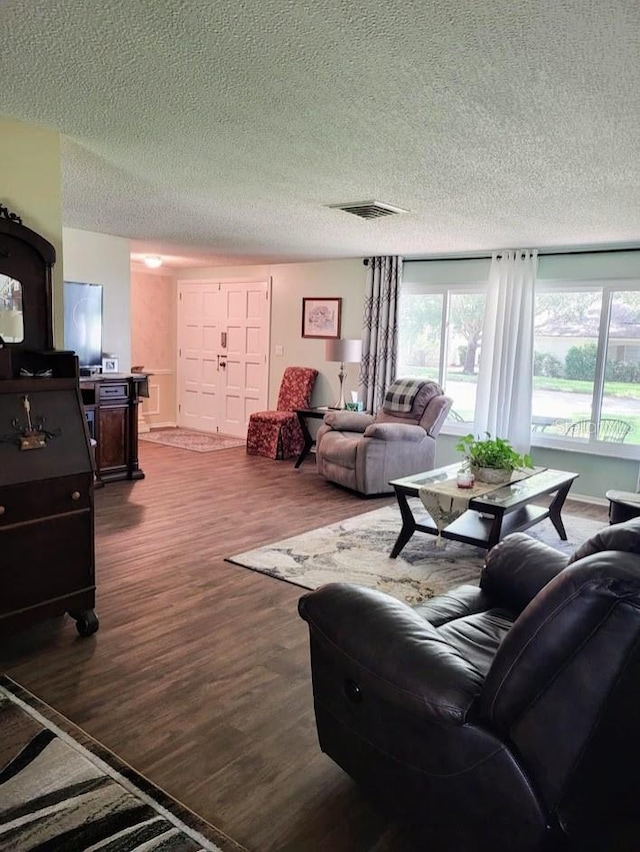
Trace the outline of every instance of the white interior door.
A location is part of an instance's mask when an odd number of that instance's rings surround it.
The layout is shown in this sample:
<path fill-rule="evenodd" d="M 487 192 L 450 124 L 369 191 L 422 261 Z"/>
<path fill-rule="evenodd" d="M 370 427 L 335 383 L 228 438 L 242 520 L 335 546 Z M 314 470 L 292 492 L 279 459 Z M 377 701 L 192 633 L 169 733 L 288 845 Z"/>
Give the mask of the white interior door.
<path fill-rule="evenodd" d="M 266 408 L 268 379 L 269 283 L 259 282 L 179 282 L 178 343 L 178 422 L 181 426 L 211 432 L 220 432 L 241 437 L 245 436 L 249 417 L 252 412 Z"/>
<path fill-rule="evenodd" d="M 222 282 L 221 287 L 221 307 L 227 334 L 226 358 L 221 393 L 221 431 L 234 435 L 245 435 L 251 412 L 267 409 L 268 368 L 267 357 L 268 348 L 269 294 L 267 282 L 248 283 Z"/>

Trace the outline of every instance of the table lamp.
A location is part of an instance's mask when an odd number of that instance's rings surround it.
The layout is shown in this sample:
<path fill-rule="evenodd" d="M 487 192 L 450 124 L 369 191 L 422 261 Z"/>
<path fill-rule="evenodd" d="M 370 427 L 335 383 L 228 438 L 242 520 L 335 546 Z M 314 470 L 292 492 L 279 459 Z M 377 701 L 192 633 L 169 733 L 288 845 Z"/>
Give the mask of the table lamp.
<path fill-rule="evenodd" d="M 362 343 L 361 339 L 331 339 L 326 341 L 325 346 L 325 357 L 327 361 L 331 361 L 340 362 L 340 370 L 338 374 L 340 385 L 340 392 L 338 401 L 332 406 L 328 407 L 335 409 L 345 409 L 346 405 L 344 395 L 344 381 L 346 374 L 344 367 L 344 363 L 359 363 L 362 355 Z"/>

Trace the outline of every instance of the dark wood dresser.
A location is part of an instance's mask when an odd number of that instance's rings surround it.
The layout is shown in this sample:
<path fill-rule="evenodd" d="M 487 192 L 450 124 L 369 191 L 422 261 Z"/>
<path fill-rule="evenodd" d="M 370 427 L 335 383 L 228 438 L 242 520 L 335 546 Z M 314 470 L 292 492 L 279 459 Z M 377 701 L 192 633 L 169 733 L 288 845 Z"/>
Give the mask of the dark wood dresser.
<path fill-rule="evenodd" d="M 80 378 L 80 388 L 91 437 L 96 440 L 96 476 L 99 483 L 125 479 L 134 480 L 144 478 L 144 472 L 139 468 L 138 453 L 138 408 L 141 396 L 148 396 L 148 380 L 145 374 L 121 374 L 115 373 Z"/>
<path fill-rule="evenodd" d="M 53 351 L 51 311 L 51 269 L 55 261 L 54 246 L 22 224 L 21 220 L 0 204 L 0 313 L 11 314 L 7 339 L 0 338 L 0 633 L 9 632 L 45 618 L 68 613 L 74 618 L 80 635 L 92 635 L 99 627 L 95 611 L 94 510 L 94 468 L 89 432 L 80 394 L 78 360 L 73 352 Z"/>
<path fill-rule="evenodd" d="M 94 611 L 95 594 L 93 487 L 93 468 L 77 381 L 73 378 L 33 378 L 0 381 L 0 630 L 10 630 L 44 618 L 69 612 L 76 620 L 78 632 L 86 636 L 98 629 L 98 621 Z M 29 435 L 25 404 L 28 405 L 34 435 Z M 25 449 L 22 442 L 30 440 L 34 445 Z"/>

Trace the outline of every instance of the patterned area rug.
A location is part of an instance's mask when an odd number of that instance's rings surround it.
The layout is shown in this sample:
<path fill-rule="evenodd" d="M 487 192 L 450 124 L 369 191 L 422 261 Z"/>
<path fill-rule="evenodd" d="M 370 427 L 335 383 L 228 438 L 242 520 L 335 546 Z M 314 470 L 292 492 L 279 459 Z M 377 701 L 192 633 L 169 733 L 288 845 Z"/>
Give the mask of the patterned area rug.
<path fill-rule="evenodd" d="M 140 440 L 198 452 L 207 452 L 245 446 L 245 439 L 219 433 L 206 433 L 180 428 L 168 428 L 154 430 L 139 435 Z"/>
<path fill-rule="evenodd" d="M 392 505 L 282 541 L 229 557 L 227 561 L 309 589 L 334 581 L 346 581 L 381 590 L 413 605 L 437 595 L 459 584 L 478 582 L 485 555 L 484 550 L 442 539 L 439 544 L 435 536 L 416 532 L 396 559 L 391 559 L 389 555 L 401 527 L 399 508 Z M 529 529 L 528 534 L 569 555 L 581 543 L 602 527 L 604 523 L 566 514 L 563 518 L 568 537 L 568 542 L 562 542 L 548 519 Z"/>
<path fill-rule="evenodd" d="M 0 850 L 56 850 L 66 852 L 85 850 L 165 852 L 246 852 L 242 847 L 168 796 L 46 705 L 10 679 L 2 675 L 0 682 Z"/>

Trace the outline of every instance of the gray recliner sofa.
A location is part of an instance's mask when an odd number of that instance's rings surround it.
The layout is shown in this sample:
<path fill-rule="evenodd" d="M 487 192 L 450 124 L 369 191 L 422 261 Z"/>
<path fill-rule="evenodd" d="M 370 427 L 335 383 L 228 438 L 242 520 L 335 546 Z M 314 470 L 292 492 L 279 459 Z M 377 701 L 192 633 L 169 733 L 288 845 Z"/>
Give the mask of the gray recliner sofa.
<path fill-rule="evenodd" d="M 452 399 L 447 397 L 438 382 L 424 381 L 415 396 L 410 411 L 403 413 L 385 410 L 385 405 L 374 415 L 349 411 L 334 411 L 327 413 L 316 437 L 316 463 L 318 472 L 329 480 L 365 495 L 391 493 L 390 480 L 433 469 L 435 465 L 436 438 L 452 405 Z"/>

